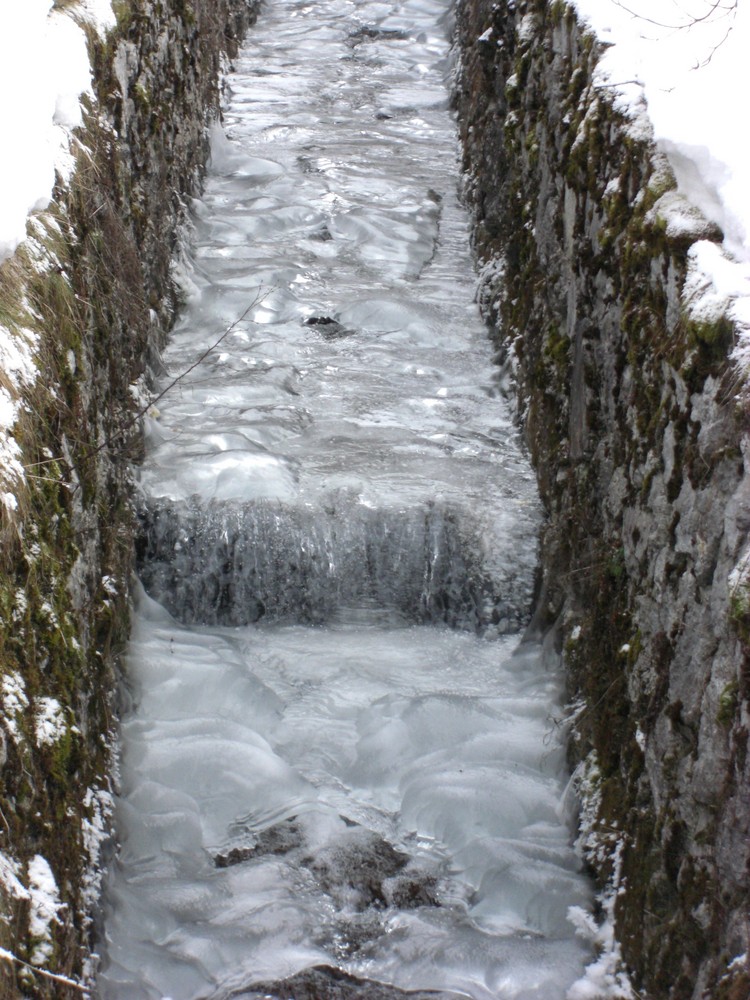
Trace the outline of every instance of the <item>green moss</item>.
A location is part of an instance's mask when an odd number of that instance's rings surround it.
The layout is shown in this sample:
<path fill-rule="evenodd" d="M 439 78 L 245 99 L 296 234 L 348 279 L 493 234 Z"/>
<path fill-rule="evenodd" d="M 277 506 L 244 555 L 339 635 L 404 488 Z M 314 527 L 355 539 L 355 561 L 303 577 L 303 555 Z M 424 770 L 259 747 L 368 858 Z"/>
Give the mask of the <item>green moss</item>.
<path fill-rule="evenodd" d="M 146 87 L 139 81 L 133 89 L 133 100 L 139 112 L 147 114 L 151 108 L 151 95 Z"/>
<path fill-rule="evenodd" d="M 118 29 L 122 32 L 127 31 L 135 15 L 137 7 L 137 0 L 112 0 L 112 7 L 116 20 Z"/>
<path fill-rule="evenodd" d="M 729 605 L 729 619 L 739 637 L 745 646 L 750 647 L 750 582 L 744 580 L 736 583 L 730 594 Z"/>
<path fill-rule="evenodd" d="M 735 680 L 726 684 L 719 697 L 716 718 L 717 724 L 728 727 L 733 723 L 736 716 L 739 698 L 739 683 Z"/>
<path fill-rule="evenodd" d="M 555 26 L 561 25 L 565 20 L 568 9 L 568 4 L 563 0 L 553 0 L 549 11 L 552 21 Z"/>
<path fill-rule="evenodd" d="M 621 545 L 611 553 L 608 557 L 606 566 L 606 570 L 608 574 L 613 580 L 618 581 L 622 580 L 625 576 L 626 571 L 625 566 L 625 556 L 624 549 Z"/>
<path fill-rule="evenodd" d="M 719 348 L 721 358 L 724 359 L 728 348 L 731 343 L 734 332 L 733 326 L 728 317 L 723 315 L 714 321 L 703 321 L 689 320 L 687 324 L 687 333 L 693 340 L 705 345 Z"/>

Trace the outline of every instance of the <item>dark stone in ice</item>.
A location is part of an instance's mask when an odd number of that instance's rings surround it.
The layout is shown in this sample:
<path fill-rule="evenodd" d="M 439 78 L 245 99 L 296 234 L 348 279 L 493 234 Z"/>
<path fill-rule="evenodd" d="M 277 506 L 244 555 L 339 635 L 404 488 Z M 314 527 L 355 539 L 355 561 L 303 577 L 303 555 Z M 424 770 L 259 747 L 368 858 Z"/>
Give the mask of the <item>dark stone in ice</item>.
<path fill-rule="evenodd" d="M 349 34 L 349 39 L 356 43 L 366 40 L 407 40 L 409 36 L 406 32 L 398 29 L 386 29 L 376 26 L 364 25 L 353 32 Z"/>
<path fill-rule="evenodd" d="M 408 855 L 396 850 L 392 845 L 371 831 L 361 829 L 354 832 L 344 840 L 323 849 L 313 857 L 305 859 L 306 865 L 324 891 L 339 901 L 361 911 L 371 906 L 384 907 L 389 903 L 383 883 L 404 869 L 409 861 Z"/>
<path fill-rule="evenodd" d="M 230 994 L 236 1000 L 399 1000 L 404 997 L 413 1000 L 459 1000 L 460 994 L 438 991 L 403 991 L 393 986 L 353 976 L 333 967 L 321 965 L 304 970 L 284 980 L 274 982 L 256 983 Z"/>
<path fill-rule="evenodd" d="M 347 328 L 342 325 L 336 320 L 327 316 L 312 316 L 304 321 L 304 325 L 317 327 L 322 336 L 328 340 L 338 339 L 353 335 L 355 331 Z"/>
<path fill-rule="evenodd" d="M 437 879 L 431 874 L 417 870 L 404 872 L 383 882 L 383 892 L 389 905 L 402 910 L 414 909 L 426 906 L 440 906 L 437 896 Z"/>
<path fill-rule="evenodd" d="M 282 822 L 266 829 L 254 836 L 252 844 L 238 845 L 227 850 L 217 853 L 212 857 L 217 868 L 224 868 L 233 866 L 264 855 L 282 855 L 301 846 L 303 842 L 303 835 L 298 825 L 295 817 L 290 817 Z"/>

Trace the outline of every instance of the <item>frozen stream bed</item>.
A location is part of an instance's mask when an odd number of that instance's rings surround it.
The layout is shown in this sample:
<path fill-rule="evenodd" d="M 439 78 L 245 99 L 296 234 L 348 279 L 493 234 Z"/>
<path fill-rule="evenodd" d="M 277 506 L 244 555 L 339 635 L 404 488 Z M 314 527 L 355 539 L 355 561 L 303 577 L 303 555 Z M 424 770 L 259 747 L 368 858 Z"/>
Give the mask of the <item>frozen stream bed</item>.
<path fill-rule="evenodd" d="M 294 997 L 298 1000 L 384 1000 L 400 996 L 562 1000 L 592 956 L 567 918 L 568 907 L 590 905 L 590 888 L 580 872 L 564 810 L 565 759 L 552 723 L 561 695 L 555 660 L 521 635 L 530 611 L 540 513 L 533 477 L 502 395 L 474 298 L 467 220 L 457 200 L 457 150 L 447 91 L 448 0 L 268 0 L 227 82 L 224 131 L 216 131 L 205 197 L 194 205 L 195 232 L 185 276 L 188 306 L 166 354 L 164 383 L 187 371 L 147 421 L 147 458 L 141 470 L 140 595 L 129 654 L 117 820 L 119 848 L 108 879 L 99 991 L 103 1000 Z"/>

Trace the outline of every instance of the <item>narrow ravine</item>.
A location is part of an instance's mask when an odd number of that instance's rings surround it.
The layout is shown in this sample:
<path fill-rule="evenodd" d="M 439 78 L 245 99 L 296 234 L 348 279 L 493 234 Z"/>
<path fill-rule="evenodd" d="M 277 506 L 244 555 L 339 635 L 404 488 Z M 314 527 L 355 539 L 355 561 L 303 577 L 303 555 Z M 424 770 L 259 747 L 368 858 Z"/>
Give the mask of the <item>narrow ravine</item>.
<path fill-rule="evenodd" d="M 164 384 L 186 372 L 150 417 L 141 483 L 140 595 L 129 654 L 117 828 L 120 849 L 109 876 L 99 989 L 101 998 L 396 997 L 398 990 L 505 1000 L 562 1000 L 591 957 L 567 917 L 568 907 L 590 903 L 563 803 L 566 773 L 552 718 L 560 711 L 561 682 L 553 657 L 522 637 L 532 598 L 540 506 L 475 304 L 467 219 L 459 204 L 455 129 L 448 108 L 448 0 L 268 0 L 227 82 L 225 132 L 216 131 L 205 197 L 196 205 L 192 259 L 184 271 L 188 307 L 165 356 Z M 217 348 L 192 366 L 227 331 Z"/>

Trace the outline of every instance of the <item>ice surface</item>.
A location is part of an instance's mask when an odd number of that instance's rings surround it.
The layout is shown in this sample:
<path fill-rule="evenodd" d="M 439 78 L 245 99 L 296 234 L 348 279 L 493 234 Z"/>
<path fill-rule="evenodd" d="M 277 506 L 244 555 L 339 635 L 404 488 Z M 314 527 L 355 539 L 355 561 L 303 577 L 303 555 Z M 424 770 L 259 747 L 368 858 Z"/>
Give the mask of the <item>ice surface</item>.
<path fill-rule="evenodd" d="M 213 133 L 213 168 L 196 214 L 188 308 L 165 358 L 174 379 L 230 329 L 212 353 L 162 398 L 148 425 L 148 456 L 141 472 L 143 584 L 128 659 L 121 793 L 116 803 L 120 850 L 108 880 L 101 997 L 219 998 L 323 964 L 407 990 L 449 990 L 475 998 L 561 1000 L 592 956 L 565 917 L 569 905 L 588 907 L 590 896 L 561 813 L 565 761 L 549 718 L 559 701 L 559 678 L 533 642 L 516 648 L 531 602 L 540 511 L 533 478 L 491 365 L 491 351 L 474 302 L 467 221 L 456 199 L 456 148 L 444 82 L 447 47 L 443 2 L 280 2 L 266 6 L 229 79 L 225 134 Z"/>
<path fill-rule="evenodd" d="M 338 957 L 336 942 L 361 910 L 348 852 L 352 837 L 377 836 L 416 862 L 416 880 L 434 886 L 434 903 L 408 908 L 370 904 L 371 923 L 362 946 L 347 950 L 345 968 L 407 988 L 463 989 L 473 996 L 562 998 L 588 955 L 565 918 L 569 904 L 587 905 L 589 892 L 559 815 L 563 754 L 558 742 L 550 742 L 548 712 L 557 691 L 534 645 L 514 649 L 517 639 L 488 642 L 470 634 L 432 627 L 251 627 L 198 632 L 179 625 L 144 594 L 128 657 L 135 710 L 123 723 L 122 793 L 117 806 L 122 845 L 108 894 L 107 967 L 101 986 L 103 997 L 127 997 L 136 985 L 144 996 L 205 996 L 231 982 L 260 980 Z M 293 820 L 295 832 L 265 851 L 257 846 L 262 836 Z M 241 863 L 216 868 L 210 857 L 244 849 L 249 852 Z"/>

